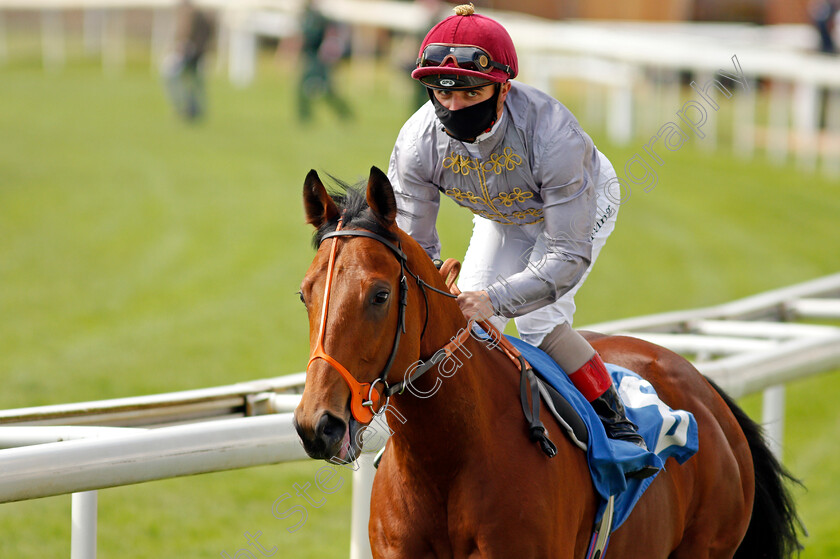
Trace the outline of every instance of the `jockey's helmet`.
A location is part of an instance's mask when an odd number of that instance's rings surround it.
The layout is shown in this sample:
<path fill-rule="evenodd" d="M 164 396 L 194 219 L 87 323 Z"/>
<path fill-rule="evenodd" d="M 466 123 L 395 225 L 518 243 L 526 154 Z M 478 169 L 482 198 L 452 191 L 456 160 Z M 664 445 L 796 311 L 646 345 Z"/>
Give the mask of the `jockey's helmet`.
<path fill-rule="evenodd" d="M 472 4 L 455 7 L 456 14 L 444 19 L 432 28 L 422 42 L 416 65 L 411 77 L 434 89 L 465 89 L 478 87 L 492 83 L 504 83 L 518 74 L 517 56 L 511 37 L 502 25 L 488 17 L 474 13 Z"/>

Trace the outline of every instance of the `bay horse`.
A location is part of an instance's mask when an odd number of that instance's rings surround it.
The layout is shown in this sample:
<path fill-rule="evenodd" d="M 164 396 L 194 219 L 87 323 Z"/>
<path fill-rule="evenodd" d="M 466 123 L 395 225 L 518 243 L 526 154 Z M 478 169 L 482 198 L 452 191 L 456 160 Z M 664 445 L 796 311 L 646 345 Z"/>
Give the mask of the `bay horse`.
<path fill-rule="evenodd" d="M 427 363 L 469 325 L 456 302 L 447 296 L 446 284 L 425 251 L 395 224 L 397 209 L 390 181 L 374 166 L 366 186 L 330 196 L 314 169 L 307 176 L 302 189 L 307 222 L 317 229 L 314 239 L 317 252 L 301 284 L 300 296 L 308 311 L 311 355 L 302 399 L 294 414 L 295 427 L 310 458 L 351 462 L 361 453 L 360 436 L 376 412 L 389 411 L 390 436 L 375 479 L 371 500 L 370 541 L 374 558 L 577 559 L 586 555 L 598 504 L 584 453 L 571 443 L 548 413 L 542 419 L 554 436 L 558 453 L 550 459 L 528 437 L 519 397 L 519 369 L 501 352 L 468 335 L 462 343 L 458 367 L 414 377 L 418 363 Z M 790 556 L 799 546 L 795 507 L 786 485 L 789 475 L 770 453 L 759 428 L 725 394 L 701 375 L 687 360 L 668 350 L 634 338 L 588 334 L 588 339 L 605 360 L 632 369 L 650 382 L 666 405 L 693 413 L 699 426 L 699 451 L 681 466 L 670 458 L 624 523 L 613 533 L 606 556 L 624 559 L 779 559 Z M 401 393 L 411 380 L 413 391 Z"/>

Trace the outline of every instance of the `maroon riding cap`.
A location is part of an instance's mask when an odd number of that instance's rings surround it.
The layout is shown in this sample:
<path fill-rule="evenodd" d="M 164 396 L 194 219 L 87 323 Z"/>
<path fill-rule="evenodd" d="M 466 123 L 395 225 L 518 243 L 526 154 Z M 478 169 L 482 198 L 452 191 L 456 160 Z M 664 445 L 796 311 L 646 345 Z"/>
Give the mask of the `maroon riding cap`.
<path fill-rule="evenodd" d="M 454 88 L 474 87 L 492 82 L 503 83 L 517 75 L 518 71 L 517 55 L 511 37 L 502 25 L 488 17 L 474 13 L 471 5 L 455 7 L 456 15 L 448 17 L 433 27 L 422 42 L 418 56 L 417 66 L 410 76 L 431 87 Z"/>

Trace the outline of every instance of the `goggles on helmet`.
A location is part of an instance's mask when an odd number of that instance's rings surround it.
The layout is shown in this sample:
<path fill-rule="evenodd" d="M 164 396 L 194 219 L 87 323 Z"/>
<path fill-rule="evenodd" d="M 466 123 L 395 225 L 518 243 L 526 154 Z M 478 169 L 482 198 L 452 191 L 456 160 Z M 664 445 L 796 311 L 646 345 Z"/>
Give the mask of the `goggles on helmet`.
<path fill-rule="evenodd" d="M 462 69 L 488 73 L 495 68 L 499 69 L 511 76 L 512 72 L 510 66 L 495 62 L 486 51 L 478 47 L 465 45 L 451 45 L 434 43 L 426 46 L 417 61 L 417 68 L 442 66 L 449 61 L 454 61 L 455 65 Z"/>

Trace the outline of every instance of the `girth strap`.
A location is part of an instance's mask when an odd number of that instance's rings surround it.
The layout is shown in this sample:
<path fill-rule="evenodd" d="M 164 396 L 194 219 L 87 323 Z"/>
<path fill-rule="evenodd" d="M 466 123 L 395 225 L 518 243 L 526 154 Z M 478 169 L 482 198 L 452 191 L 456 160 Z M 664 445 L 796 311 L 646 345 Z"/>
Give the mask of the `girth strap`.
<path fill-rule="evenodd" d="M 557 453 L 557 446 L 549 439 L 544 425 L 540 419 L 540 396 L 538 382 L 533 371 L 520 354 L 519 358 L 520 364 L 520 397 L 524 415 L 529 424 L 529 437 L 531 441 L 539 443 L 542 451 L 550 458 L 554 457 Z M 530 387 L 531 404 L 529 409 L 527 396 Z"/>
<path fill-rule="evenodd" d="M 603 559 L 605 553 L 608 545 L 613 526 L 615 507 L 615 495 L 610 495 L 605 509 L 600 520 L 595 524 L 591 538 L 590 543 L 585 559 Z"/>

